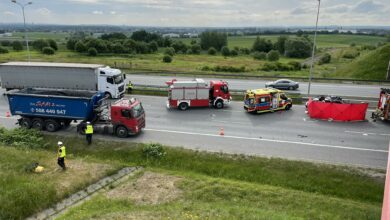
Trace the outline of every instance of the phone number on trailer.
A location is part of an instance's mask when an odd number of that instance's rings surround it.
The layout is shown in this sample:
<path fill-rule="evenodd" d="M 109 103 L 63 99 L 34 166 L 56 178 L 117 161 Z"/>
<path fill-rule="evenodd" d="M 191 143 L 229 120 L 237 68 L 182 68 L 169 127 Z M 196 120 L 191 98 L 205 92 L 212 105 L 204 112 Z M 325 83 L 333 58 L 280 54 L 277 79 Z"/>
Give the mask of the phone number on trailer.
<path fill-rule="evenodd" d="M 60 110 L 50 109 L 36 108 L 32 108 L 31 110 L 32 112 L 41 113 L 51 114 L 64 115 L 66 114 L 66 110 Z"/>

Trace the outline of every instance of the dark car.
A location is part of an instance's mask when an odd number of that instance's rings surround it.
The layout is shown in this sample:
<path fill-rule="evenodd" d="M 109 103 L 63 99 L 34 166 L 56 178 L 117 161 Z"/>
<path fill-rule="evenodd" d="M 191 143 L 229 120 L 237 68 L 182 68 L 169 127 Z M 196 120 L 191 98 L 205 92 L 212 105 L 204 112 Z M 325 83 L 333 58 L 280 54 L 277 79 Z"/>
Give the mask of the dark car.
<path fill-rule="evenodd" d="M 299 88 L 299 83 L 291 80 L 285 79 L 280 79 L 273 82 L 267 82 L 265 85 L 266 88 L 286 89 L 291 90 L 295 90 Z"/>

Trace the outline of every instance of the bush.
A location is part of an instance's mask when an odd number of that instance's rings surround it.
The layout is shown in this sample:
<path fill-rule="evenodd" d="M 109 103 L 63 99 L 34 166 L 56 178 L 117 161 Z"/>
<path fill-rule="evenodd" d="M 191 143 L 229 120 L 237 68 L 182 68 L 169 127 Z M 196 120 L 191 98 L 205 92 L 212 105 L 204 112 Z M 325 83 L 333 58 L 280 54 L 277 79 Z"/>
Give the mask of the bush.
<path fill-rule="evenodd" d="M 240 48 L 240 52 L 243 54 L 249 55 L 250 53 L 250 49 L 248 48 Z"/>
<path fill-rule="evenodd" d="M 186 44 L 185 44 L 181 41 L 176 41 L 172 43 L 171 47 L 173 47 L 174 48 L 176 53 L 181 52 L 185 54 L 187 52 L 188 48 Z"/>
<path fill-rule="evenodd" d="M 12 44 L 13 50 L 18 51 L 19 51 L 23 50 L 23 46 L 22 42 L 18 41 L 13 41 Z"/>
<path fill-rule="evenodd" d="M 142 155 L 148 159 L 161 159 L 166 156 L 166 152 L 164 148 L 163 148 L 161 144 L 150 144 L 146 146 L 142 149 Z"/>
<path fill-rule="evenodd" d="M 0 45 L 0 54 L 4 54 L 9 52 L 8 49 L 4 48 L 6 47 L 1 47 Z"/>
<path fill-rule="evenodd" d="M 172 56 L 168 55 L 164 55 L 163 58 L 163 62 L 167 63 L 171 63 L 172 61 Z"/>
<path fill-rule="evenodd" d="M 88 49 L 88 55 L 91 56 L 97 56 L 98 52 L 97 52 L 96 48 L 91 47 L 91 48 Z"/>
<path fill-rule="evenodd" d="M 73 39 L 69 39 L 66 43 L 66 48 L 69 50 L 75 50 L 75 45 L 77 42 L 77 40 Z"/>
<path fill-rule="evenodd" d="M 361 50 L 375 50 L 376 48 L 376 46 L 372 45 L 362 45 L 361 48 Z"/>
<path fill-rule="evenodd" d="M 331 59 L 331 55 L 328 53 L 326 53 L 322 56 L 321 57 L 319 61 L 319 65 L 330 63 Z"/>
<path fill-rule="evenodd" d="M 42 51 L 44 47 L 48 47 L 50 46 L 48 41 L 44 39 L 39 39 L 37 40 L 32 42 L 32 44 L 33 48 L 37 50 Z"/>
<path fill-rule="evenodd" d="M 210 47 L 208 50 L 208 54 L 211 55 L 216 55 L 217 51 L 214 47 Z"/>
<path fill-rule="evenodd" d="M 253 51 L 264 52 L 268 53 L 273 47 L 273 45 L 271 41 L 270 40 L 266 40 L 258 36 L 254 42 L 252 48 Z"/>
<path fill-rule="evenodd" d="M 150 52 L 156 52 L 158 49 L 158 45 L 156 41 L 151 41 L 149 44 L 149 48 Z"/>
<path fill-rule="evenodd" d="M 208 31 L 207 31 L 200 34 L 200 44 L 202 49 L 207 50 L 212 47 L 218 49 L 216 50 L 220 50 L 223 48 L 221 47 L 227 46 L 227 34 L 225 33 L 221 33 L 213 31 L 212 32 Z"/>
<path fill-rule="evenodd" d="M 360 52 L 356 50 L 348 50 L 344 52 L 342 56 L 344 58 L 349 59 L 353 59 L 359 56 L 360 54 Z"/>
<path fill-rule="evenodd" d="M 260 70 L 267 71 L 291 71 L 298 70 L 301 68 L 299 63 L 298 62 L 299 66 L 296 63 L 292 64 L 286 64 L 278 62 L 267 62 L 263 64 L 263 65 L 260 69 Z"/>
<path fill-rule="evenodd" d="M 200 54 L 201 50 L 201 46 L 198 44 L 192 44 L 190 48 L 190 52 L 193 54 Z"/>
<path fill-rule="evenodd" d="M 1 143 L 7 146 L 21 147 L 30 148 L 45 148 L 45 145 L 43 139 L 43 135 L 38 131 L 34 129 L 28 129 L 18 128 L 10 130 L 7 130 L 3 128 L 0 128 L 0 143 Z"/>
<path fill-rule="evenodd" d="M 255 60 L 265 60 L 267 58 L 267 54 L 264 52 L 259 52 L 257 51 L 252 54 L 252 55 Z"/>
<path fill-rule="evenodd" d="M 52 55 L 56 52 L 55 51 L 53 48 L 49 47 L 45 47 L 42 49 L 42 53 L 48 55 Z"/>
<path fill-rule="evenodd" d="M 290 38 L 286 40 L 285 45 L 285 53 L 287 57 L 302 58 L 310 57 L 312 48 L 312 44 L 311 44 L 310 40 L 309 40 L 305 38 Z"/>
<path fill-rule="evenodd" d="M 210 71 L 223 72 L 233 72 L 237 73 L 242 72 L 246 72 L 246 70 L 245 66 L 238 67 L 230 66 L 218 66 L 220 65 L 213 67 L 212 68 L 208 67 L 203 67 L 202 70 L 204 71 L 208 71 L 212 70 Z"/>
<path fill-rule="evenodd" d="M 7 46 L 11 46 L 11 42 L 8 40 L 2 40 L 0 43 L 0 45 L 6 47 Z"/>
<path fill-rule="evenodd" d="M 230 51 L 228 47 L 226 46 L 224 46 L 223 48 L 222 46 L 221 53 L 223 56 L 229 56 L 230 55 Z"/>
<path fill-rule="evenodd" d="M 86 52 L 87 48 L 85 44 L 81 41 L 78 41 L 75 45 L 74 49 L 76 49 L 74 50 L 80 53 L 85 52 Z"/>
<path fill-rule="evenodd" d="M 287 63 L 289 64 L 288 65 L 292 67 L 294 71 L 295 70 L 298 71 L 302 69 L 302 66 L 300 62 L 296 61 L 291 61 Z"/>
<path fill-rule="evenodd" d="M 355 47 L 356 45 L 355 41 L 354 43 L 353 41 L 350 45 L 350 47 Z"/>
<path fill-rule="evenodd" d="M 55 50 L 58 50 L 58 46 L 56 42 L 56 41 L 53 40 L 53 39 L 49 39 L 46 41 L 50 44 L 48 45 Z"/>
<path fill-rule="evenodd" d="M 270 50 L 272 51 L 269 51 L 267 55 L 267 59 L 270 61 L 278 61 L 280 56 L 279 51 L 275 50 Z"/>
<path fill-rule="evenodd" d="M 237 56 L 238 55 L 238 51 L 235 49 L 234 49 L 230 51 L 230 55 L 233 56 Z"/>
<path fill-rule="evenodd" d="M 171 56 L 174 56 L 175 54 L 175 49 L 172 47 L 167 47 L 164 52 L 164 54 Z"/>

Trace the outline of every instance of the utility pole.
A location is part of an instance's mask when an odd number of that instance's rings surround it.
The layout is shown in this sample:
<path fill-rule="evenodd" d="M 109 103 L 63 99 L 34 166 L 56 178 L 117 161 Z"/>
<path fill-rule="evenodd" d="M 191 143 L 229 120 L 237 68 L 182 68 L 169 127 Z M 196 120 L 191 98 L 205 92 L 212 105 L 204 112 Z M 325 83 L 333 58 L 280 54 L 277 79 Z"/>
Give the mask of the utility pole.
<path fill-rule="evenodd" d="M 389 63 L 387 71 L 387 75 L 386 80 L 390 80 L 390 61 L 389 59 Z"/>
<path fill-rule="evenodd" d="M 33 2 L 29 2 L 25 4 L 20 3 L 15 0 L 10 0 L 14 3 L 20 6 L 22 10 L 24 25 L 24 31 L 25 39 L 28 55 L 28 62 L 30 62 L 31 56 L 30 57 L 29 43 L 27 31 L 26 25 L 25 12 L 24 10 L 25 6 L 33 4 L 31 3 Z"/>
<path fill-rule="evenodd" d="M 313 45 L 312 56 L 310 70 L 309 79 L 308 88 L 308 92 L 307 97 L 309 98 L 310 96 L 311 84 L 313 72 L 314 62 L 314 58 L 315 54 L 316 44 L 317 32 L 318 24 L 320 9 L 320 4 L 321 4 L 320 0 L 318 0 L 318 7 L 316 23 L 314 36 Z"/>

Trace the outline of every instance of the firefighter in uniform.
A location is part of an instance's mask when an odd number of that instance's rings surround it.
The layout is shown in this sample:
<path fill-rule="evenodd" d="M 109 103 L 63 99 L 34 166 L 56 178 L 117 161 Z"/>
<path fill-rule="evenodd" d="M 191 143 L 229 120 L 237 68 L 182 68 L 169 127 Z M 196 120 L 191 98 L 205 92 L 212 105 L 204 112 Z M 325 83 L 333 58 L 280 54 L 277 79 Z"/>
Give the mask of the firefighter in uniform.
<path fill-rule="evenodd" d="M 60 140 L 58 143 L 57 160 L 58 165 L 64 170 L 66 170 L 65 162 L 66 152 L 66 148 Z"/>
<path fill-rule="evenodd" d="M 85 130 L 86 138 L 88 144 L 89 146 L 92 142 L 93 128 L 93 127 L 89 121 L 88 120 L 87 125 Z"/>

